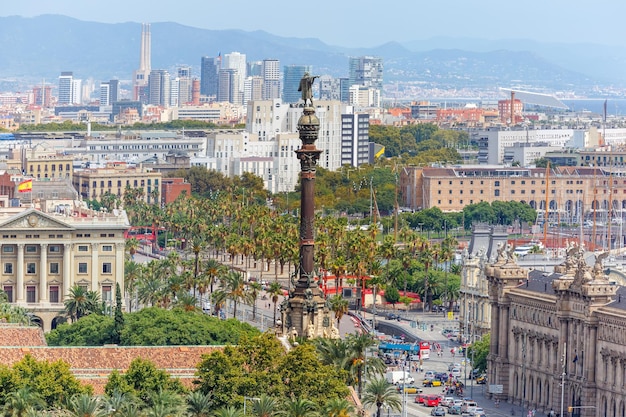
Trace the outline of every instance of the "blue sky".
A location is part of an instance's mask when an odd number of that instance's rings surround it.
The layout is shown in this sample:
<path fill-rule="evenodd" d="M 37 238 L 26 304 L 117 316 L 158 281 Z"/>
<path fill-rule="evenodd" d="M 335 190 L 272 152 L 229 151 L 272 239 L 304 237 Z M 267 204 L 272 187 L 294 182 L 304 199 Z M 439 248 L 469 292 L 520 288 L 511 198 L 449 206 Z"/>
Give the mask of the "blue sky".
<path fill-rule="evenodd" d="M 499 0 L 400 0 L 393 1 L 355 0 L 316 0 L 306 1 L 284 0 L 149 0 L 20 0 L 2 2 L 0 16 L 18 15 L 28 17 L 44 14 L 60 14 L 84 20 L 103 22 L 154 22 L 171 21 L 191 26 L 212 29 L 240 29 L 248 31 L 261 29 L 280 36 L 313 37 L 333 45 L 353 47 L 371 47 L 390 41 L 422 40 L 436 36 L 465 37 L 487 39 L 530 39 L 553 42 L 584 42 L 623 46 L 626 36 L 626 26 L 622 23 L 626 12 L 626 2 L 615 0 L 597 0 L 593 2 L 578 0 L 529 0 L 514 2 Z"/>

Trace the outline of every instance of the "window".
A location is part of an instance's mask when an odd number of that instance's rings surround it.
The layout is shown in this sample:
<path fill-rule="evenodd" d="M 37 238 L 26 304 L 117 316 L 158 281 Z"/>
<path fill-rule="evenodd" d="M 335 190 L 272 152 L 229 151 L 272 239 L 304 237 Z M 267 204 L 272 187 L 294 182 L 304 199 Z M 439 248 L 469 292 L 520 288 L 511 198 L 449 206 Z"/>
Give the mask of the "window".
<path fill-rule="evenodd" d="M 112 272 L 112 265 L 110 262 L 106 262 L 102 264 L 102 273 L 109 274 L 113 273 Z"/>
<path fill-rule="evenodd" d="M 500 186 L 500 181 L 495 181 L 495 185 L 494 183 L 495 186 Z"/>
<path fill-rule="evenodd" d="M 4 274 L 13 274 L 13 264 L 11 263 L 5 263 L 4 266 Z"/>
<path fill-rule="evenodd" d="M 3 290 L 7 297 L 8 302 L 13 302 L 13 298 L 12 295 L 13 291 L 13 287 L 11 286 L 5 286 L 4 285 Z"/>
<path fill-rule="evenodd" d="M 58 245 L 52 245 L 50 246 L 49 247 L 49 252 L 52 253 L 60 253 L 60 246 Z"/>
<path fill-rule="evenodd" d="M 36 263 L 29 263 L 31 262 L 27 263 L 26 273 L 29 274 L 35 274 L 36 272 Z"/>
<path fill-rule="evenodd" d="M 87 245 L 79 245 L 78 247 L 78 251 L 81 252 L 87 252 L 89 249 Z"/>
<path fill-rule="evenodd" d="M 102 300 L 106 302 L 106 301 L 110 301 L 112 300 L 111 296 L 112 296 L 111 286 L 109 285 L 103 285 L 102 288 Z"/>
<path fill-rule="evenodd" d="M 54 262 L 49 264 L 49 273 L 52 274 L 58 274 L 59 272 L 59 263 Z"/>
<path fill-rule="evenodd" d="M 496 197 L 500 196 L 500 190 L 495 190 L 495 195 Z"/>
<path fill-rule="evenodd" d="M 4 247 L 3 245 L 3 253 L 13 253 L 14 251 L 14 247 L 9 245 L 5 245 Z"/>
<path fill-rule="evenodd" d="M 26 298 L 27 303 L 35 303 L 36 301 L 36 286 L 27 286 L 26 291 Z"/>
<path fill-rule="evenodd" d="M 50 286 L 49 291 L 49 301 L 52 303 L 59 303 L 59 287 L 57 286 Z"/>
<path fill-rule="evenodd" d="M 78 266 L 78 273 L 81 274 L 86 274 L 87 272 L 87 263 L 81 262 Z"/>
<path fill-rule="evenodd" d="M 37 246 L 35 245 L 26 245 L 26 253 L 37 253 Z"/>
<path fill-rule="evenodd" d="M 102 251 L 105 252 L 111 252 L 112 250 L 112 245 L 103 245 L 102 247 Z"/>

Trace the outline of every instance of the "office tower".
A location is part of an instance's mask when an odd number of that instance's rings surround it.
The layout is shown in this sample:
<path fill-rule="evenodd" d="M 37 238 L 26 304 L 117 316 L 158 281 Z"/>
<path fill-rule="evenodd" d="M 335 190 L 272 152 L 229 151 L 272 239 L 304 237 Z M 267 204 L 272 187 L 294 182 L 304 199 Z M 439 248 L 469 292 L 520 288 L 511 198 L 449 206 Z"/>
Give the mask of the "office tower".
<path fill-rule="evenodd" d="M 58 104 L 62 105 L 66 105 L 73 104 L 73 99 L 74 95 L 72 91 L 74 87 L 73 78 L 73 72 L 66 71 L 61 73 L 59 77 L 58 86 Z"/>
<path fill-rule="evenodd" d="M 215 98 L 217 96 L 218 86 L 218 75 L 220 68 L 221 55 L 217 57 L 202 57 L 201 60 L 200 89 L 200 94 L 207 97 L 211 97 Z"/>
<path fill-rule="evenodd" d="M 170 106 L 170 92 L 171 86 L 170 75 L 167 70 L 152 70 L 149 75 L 148 80 L 149 104 L 163 106 Z"/>
<path fill-rule="evenodd" d="M 240 90 L 239 85 L 239 75 L 237 69 L 228 68 L 224 68 L 219 71 L 219 78 L 217 100 L 219 102 L 229 102 L 233 104 L 240 105 L 242 102 L 243 94 Z"/>
<path fill-rule="evenodd" d="M 179 105 L 179 91 L 180 79 L 177 77 L 170 79 L 170 95 L 169 106 L 172 107 L 178 107 Z"/>
<path fill-rule="evenodd" d="M 328 75 L 320 76 L 319 83 L 319 100 L 335 100 L 340 101 L 341 97 L 340 88 L 340 79 Z M 286 83 L 284 89 L 284 95 L 287 90 Z M 300 95 L 296 96 L 299 100 Z"/>
<path fill-rule="evenodd" d="M 147 98 L 147 92 L 148 80 L 151 69 L 151 41 L 150 24 L 142 24 L 141 40 L 140 47 L 140 58 L 139 67 L 135 72 L 133 77 L 134 81 L 134 90 L 133 94 L 136 101 L 142 98 Z"/>
<path fill-rule="evenodd" d="M 111 106 L 113 102 L 118 101 L 119 91 L 119 80 L 109 80 L 111 81 L 100 83 L 100 96 L 99 98 L 100 102 L 100 106 Z"/>
<path fill-rule="evenodd" d="M 238 82 L 237 86 L 238 86 L 240 92 L 243 93 L 243 89 L 246 76 L 247 76 L 246 71 L 246 55 L 238 52 L 232 52 L 223 56 L 221 69 L 233 69 L 237 70 Z"/>
<path fill-rule="evenodd" d="M 311 66 L 293 65 L 285 66 L 283 70 L 283 102 L 288 103 L 296 103 L 301 99 L 301 94 L 298 90 L 300 81 L 302 78 L 305 72 L 312 74 L 312 70 Z M 321 91 L 321 83 L 320 85 L 320 93 Z"/>
<path fill-rule="evenodd" d="M 383 81 L 383 62 L 381 57 L 362 56 L 360 57 L 351 57 L 349 60 L 349 78 L 350 86 L 355 85 L 360 85 L 368 87 L 372 87 L 382 91 Z"/>
<path fill-rule="evenodd" d="M 339 81 L 340 97 L 340 101 L 345 103 L 349 102 L 349 90 L 351 85 L 350 82 L 349 78 L 340 78 Z"/>
<path fill-rule="evenodd" d="M 248 77 L 257 76 L 262 77 L 263 73 L 263 62 L 261 61 L 249 61 L 251 62 L 247 62 L 247 75 Z"/>
<path fill-rule="evenodd" d="M 280 98 L 281 93 L 280 89 L 281 85 L 280 74 L 280 62 L 276 59 L 264 59 L 262 63 L 263 91 L 263 100 L 268 100 Z"/>
<path fill-rule="evenodd" d="M 178 71 L 178 94 L 177 96 L 178 106 L 181 106 L 191 102 L 191 68 L 187 66 L 185 67 L 179 67 L 177 73 Z M 172 91 L 172 95 L 174 94 Z"/>
<path fill-rule="evenodd" d="M 264 82 L 262 77 L 258 76 L 250 76 L 246 78 L 244 89 L 244 97 L 243 104 L 247 104 L 251 100 L 255 101 L 262 100 L 263 94 L 263 88 Z"/>

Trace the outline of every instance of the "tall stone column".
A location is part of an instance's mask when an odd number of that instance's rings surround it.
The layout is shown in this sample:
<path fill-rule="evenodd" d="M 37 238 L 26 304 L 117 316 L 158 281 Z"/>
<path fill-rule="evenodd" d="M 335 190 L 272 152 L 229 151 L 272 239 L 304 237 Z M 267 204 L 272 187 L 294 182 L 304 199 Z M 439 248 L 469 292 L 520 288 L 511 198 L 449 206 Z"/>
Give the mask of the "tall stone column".
<path fill-rule="evenodd" d="M 69 292 L 70 286 L 71 276 L 71 272 L 73 267 L 71 259 L 71 255 L 72 245 L 67 243 L 62 246 L 64 246 L 63 259 L 63 284 L 61 300 L 65 300 L 66 297 Z"/>
<path fill-rule="evenodd" d="M 16 273 L 17 277 L 16 300 L 19 303 L 25 303 L 24 292 L 25 288 L 24 287 L 24 243 L 17 243 L 17 260 Z"/>
<path fill-rule="evenodd" d="M 321 288 L 322 282 L 316 275 L 314 264 L 314 190 L 316 170 L 316 165 L 322 151 L 317 149 L 315 145 L 318 135 L 320 122 L 315 113 L 315 109 L 311 107 L 304 107 L 303 113 L 298 122 L 298 132 L 303 145 L 296 152 L 297 157 L 300 161 L 301 169 L 301 194 L 299 258 L 298 278 L 292 277 L 292 283 L 293 287 L 290 291 L 289 297 L 281 307 L 283 315 L 283 333 L 293 337 L 300 336 L 310 338 L 323 336 L 330 337 L 338 336 L 338 331 L 332 324 L 330 311 Z"/>
<path fill-rule="evenodd" d="M 99 290 L 98 278 L 99 279 L 98 256 L 99 253 L 98 248 L 99 244 L 93 242 L 91 245 L 92 250 L 91 265 L 91 286 L 90 290 L 95 291 Z"/>
<path fill-rule="evenodd" d="M 39 296 L 40 302 L 47 302 L 48 298 L 47 279 L 47 257 L 48 243 L 40 243 L 40 250 L 41 251 L 40 258 L 40 264 L 39 268 L 40 270 L 39 274 L 40 280 Z"/>

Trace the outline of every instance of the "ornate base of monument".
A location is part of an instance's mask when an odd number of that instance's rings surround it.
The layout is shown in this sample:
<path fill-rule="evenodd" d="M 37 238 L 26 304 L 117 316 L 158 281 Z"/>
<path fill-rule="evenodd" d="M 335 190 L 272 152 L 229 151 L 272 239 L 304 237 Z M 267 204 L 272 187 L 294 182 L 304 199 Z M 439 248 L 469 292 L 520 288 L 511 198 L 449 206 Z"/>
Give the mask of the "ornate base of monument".
<path fill-rule="evenodd" d="M 323 337 L 328 337 L 330 338 L 339 337 L 338 329 L 333 324 L 332 313 L 319 287 L 307 288 L 304 292 L 292 290 L 289 297 L 284 303 L 282 307 L 283 323 L 283 334 L 287 334 L 289 338 L 302 337 L 310 338 Z"/>

